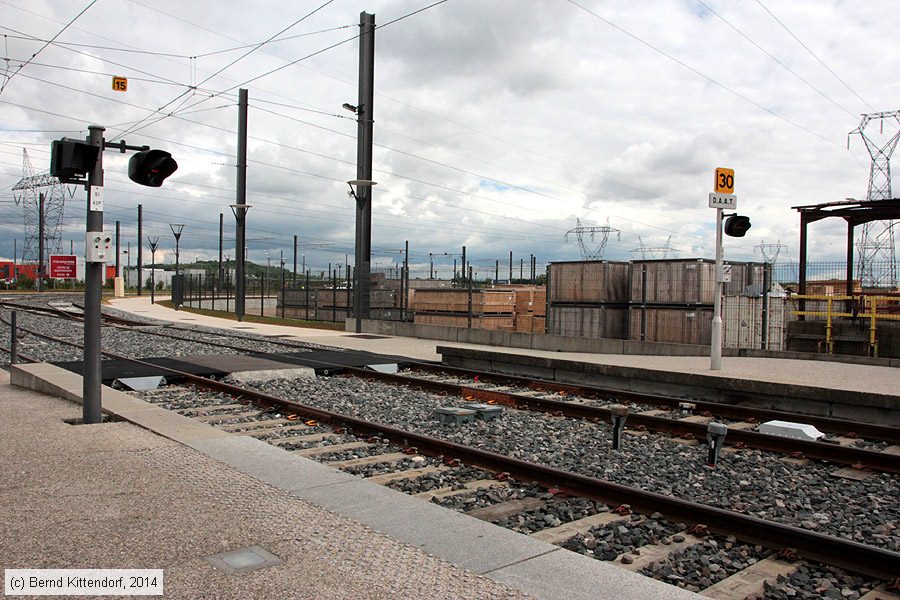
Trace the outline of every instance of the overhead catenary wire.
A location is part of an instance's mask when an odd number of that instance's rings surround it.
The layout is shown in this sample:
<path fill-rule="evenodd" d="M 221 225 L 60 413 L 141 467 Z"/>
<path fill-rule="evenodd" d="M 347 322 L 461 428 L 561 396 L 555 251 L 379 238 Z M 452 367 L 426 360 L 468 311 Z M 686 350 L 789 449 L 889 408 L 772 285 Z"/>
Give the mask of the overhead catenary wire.
<path fill-rule="evenodd" d="M 569 3 L 625 35 L 714 85 L 726 91 L 761 110 L 813 136 L 829 144 L 843 149 L 842 145 L 782 115 L 706 74 L 640 37 L 581 4 L 575 0 L 565 0 Z"/>
<path fill-rule="evenodd" d="M 801 40 L 760 0 L 755 1 L 799 44 L 818 62 L 855 96 L 873 111 L 877 111 L 874 107 L 862 97 L 848 84 L 839 76 Z"/>
<path fill-rule="evenodd" d="M 850 110 L 839 103 L 799 74 L 773 54 L 764 48 L 740 29 L 725 18 L 702 0 L 695 0 L 744 39 L 771 59 L 788 72 L 822 97 L 839 109 L 847 113 L 855 118 L 858 114 Z"/>
<path fill-rule="evenodd" d="M 4 91 L 9 83 L 17 74 L 21 72 L 24 67 L 28 65 L 31 60 L 37 56 L 58 37 L 68 29 L 73 23 L 93 6 L 98 0 L 91 0 L 88 5 L 83 8 L 79 13 L 63 26 L 63 28 L 58 32 L 47 42 L 39 49 L 24 63 L 14 72 L 6 78 L 2 85 L 0 85 L 0 95 Z"/>

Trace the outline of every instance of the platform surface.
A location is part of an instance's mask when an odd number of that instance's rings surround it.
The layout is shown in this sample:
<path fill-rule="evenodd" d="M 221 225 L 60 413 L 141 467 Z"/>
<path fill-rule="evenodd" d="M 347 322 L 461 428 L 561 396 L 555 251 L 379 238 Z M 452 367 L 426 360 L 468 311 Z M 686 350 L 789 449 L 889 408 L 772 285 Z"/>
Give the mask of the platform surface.
<path fill-rule="evenodd" d="M 437 346 L 452 346 L 543 357 L 719 377 L 729 380 L 747 380 L 892 395 L 897 395 L 900 388 L 900 368 L 819 361 L 768 358 L 722 357 L 722 370 L 711 371 L 709 357 L 629 355 L 560 352 L 498 347 L 403 337 L 358 337 L 354 334 L 334 331 L 250 323 L 244 323 L 169 309 L 157 304 L 151 305 L 148 297 L 131 297 L 111 301 L 110 306 L 137 315 L 191 325 L 201 325 L 265 335 L 282 337 L 338 347 L 407 357 L 418 360 L 440 361 L 441 357 L 436 351 Z"/>
<path fill-rule="evenodd" d="M 0 564 L 4 568 L 164 568 L 166 598 L 277 598 L 466 599 L 545 598 L 549 600 L 606 600 L 691 599 L 699 596 L 349 475 L 246 436 L 233 435 L 104 386 L 103 407 L 126 421 L 87 426 L 66 424 L 63 419 L 81 416 L 78 404 L 10 386 L 8 374 L 0 370 L 0 465 L 0 549 Z M 13 380 L 63 392 L 72 399 L 79 394 L 81 376 L 53 365 L 23 365 Z M 247 547 L 259 547 L 282 560 L 283 564 L 237 575 L 216 569 L 206 558 Z"/>

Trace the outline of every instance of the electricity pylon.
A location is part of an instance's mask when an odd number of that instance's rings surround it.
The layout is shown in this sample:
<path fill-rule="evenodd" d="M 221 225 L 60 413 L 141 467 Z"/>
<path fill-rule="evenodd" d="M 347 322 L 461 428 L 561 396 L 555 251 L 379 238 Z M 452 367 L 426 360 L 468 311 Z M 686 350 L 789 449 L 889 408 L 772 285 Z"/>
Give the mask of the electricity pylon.
<path fill-rule="evenodd" d="M 874 221 L 865 224 L 857 244 L 857 275 L 863 287 L 896 287 L 897 283 L 895 241 L 892 221 Z M 900 124 L 900 111 L 896 111 L 864 114 L 859 127 L 848 134 L 848 149 L 850 135 L 859 134 L 863 140 L 871 159 L 867 201 L 876 201 L 892 199 L 890 167 L 890 158 L 900 139 L 900 129 L 880 148 L 864 131 L 869 122 L 876 120 L 880 121 L 882 133 L 885 120 L 892 120 Z M 887 269 L 875 269 L 876 260 L 884 261 L 887 265 Z"/>
<path fill-rule="evenodd" d="M 640 236 L 638 236 L 640 246 L 637 248 L 630 251 L 633 252 L 640 252 L 643 260 L 659 258 L 664 259 L 669 258 L 669 254 L 676 255 L 679 251 L 670 246 L 671 236 L 669 236 L 663 246 L 649 246 L 645 244 Z"/>
<path fill-rule="evenodd" d="M 605 226 L 582 226 L 580 220 L 576 218 L 576 227 L 568 231 L 565 235 L 565 240 L 568 241 L 569 235 L 574 233 L 578 242 L 583 260 L 602 260 L 605 249 L 610 233 L 616 233 L 616 240 L 620 240 L 620 230 L 610 227 L 608 218 Z M 590 241 L 595 244 L 589 247 L 586 237 L 589 237 Z"/>
<path fill-rule="evenodd" d="M 66 187 L 55 177 L 51 177 L 48 171 L 36 174 L 25 149 L 23 149 L 23 178 L 12 187 L 16 204 L 22 203 L 25 229 L 25 245 L 22 257 L 23 262 L 37 262 L 39 257 L 40 237 L 40 194 L 44 195 L 44 244 L 45 262 L 50 254 L 59 254 L 61 249 L 61 231 L 66 193 Z"/>
<path fill-rule="evenodd" d="M 759 251 L 763 258 L 764 262 L 774 265 L 782 249 L 787 249 L 787 245 L 781 244 L 779 239 L 778 243 L 770 244 L 772 243 L 767 244 L 763 242 L 754 247 L 759 250 Z"/>

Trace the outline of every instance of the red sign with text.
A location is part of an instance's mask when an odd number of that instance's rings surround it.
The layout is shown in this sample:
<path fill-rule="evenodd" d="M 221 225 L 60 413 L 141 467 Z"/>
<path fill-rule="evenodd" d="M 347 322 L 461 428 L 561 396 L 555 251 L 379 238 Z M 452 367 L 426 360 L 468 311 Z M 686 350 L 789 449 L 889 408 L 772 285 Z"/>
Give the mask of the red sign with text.
<path fill-rule="evenodd" d="M 77 257 L 74 255 L 51 255 L 49 266 L 49 277 L 56 279 L 75 279 L 77 276 Z"/>

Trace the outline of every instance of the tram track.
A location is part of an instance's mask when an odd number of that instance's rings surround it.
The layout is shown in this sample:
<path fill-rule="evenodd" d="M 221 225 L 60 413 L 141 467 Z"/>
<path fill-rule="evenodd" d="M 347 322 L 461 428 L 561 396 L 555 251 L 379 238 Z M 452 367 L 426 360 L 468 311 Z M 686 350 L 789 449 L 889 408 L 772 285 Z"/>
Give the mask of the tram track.
<path fill-rule="evenodd" d="M 895 577 L 900 570 L 899 553 L 726 510 L 626 486 L 549 466 L 521 460 L 388 425 L 381 424 L 252 390 L 172 370 L 173 375 L 196 386 L 241 399 L 237 404 L 251 399 L 260 408 L 249 411 L 264 415 L 277 411 L 296 416 L 288 422 L 301 422 L 304 426 L 281 423 L 283 427 L 299 427 L 309 435 L 352 435 L 356 440 L 341 443 L 382 446 L 407 457 L 398 459 L 409 461 L 416 457 L 434 461 L 418 469 L 432 468 L 425 475 L 436 472 L 456 461 L 468 467 L 483 469 L 514 480 L 539 482 L 545 489 L 552 489 L 572 496 L 607 503 L 615 509 L 627 504 L 630 510 L 643 514 L 642 522 L 657 513 L 674 523 L 704 524 L 712 532 L 776 550 L 791 549 L 807 560 L 816 560 L 885 579 Z M 528 406 L 529 410 L 543 403 L 542 412 L 556 415 L 565 408 L 575 411 L 593 410 L 580 415 L 563 413 L 562 417 L 578 417 L 587 421 L 608 420 L 608 409 L 529 396 L 500 398 L 492 395 L 501 392 L 460 385 L 450 388 L 446 382 L 428 382 L 404 376 L 394 376 L 403 378 L 390 383 L 461 397 L 493 401 L 513 407 Z M 381 373 L 345 368 L 345 373 L 370 380 L 381 379 Z M 493 375 L 470 372 L 470 378 L 497 383 Z M 316 421 L 316 426 L 327 425 L 331 431 L 310 433 L 308 421 Z M 536 389 L 549 383 L 529 381 L 529 388 L 535 391 L 554 391 L 552 387 Z M 109 357 L 146 364 L 139 360 L 113 353 L 104 353 Z M 218 426 L 241 430 L 242 424 L 229 423 L 226 417 Z M 303 442 L 315 449 L 324 439 L 308 439 Z M 382 473 L 384 480 L 397 481 L 390 473 Z M 423 370 L 448 370 L 427 364 Z M 407 461 L 405 471 L 416 472 Z M 60 341 L 77 348 L 81 345 L 68 341 Z M 628 416 L 633 424 L 637 418 L 637 414 Z M 335 454 L 334 448 L 321 454 Z M 478 492 L 467 487 L 465 493 Z M 430 385 L 439 385 L 440 389 L 431 389 Z M 244 415 L 252 423 L 253 416 Z M 345 446 L 341 451 L 353 451 Z"/>

